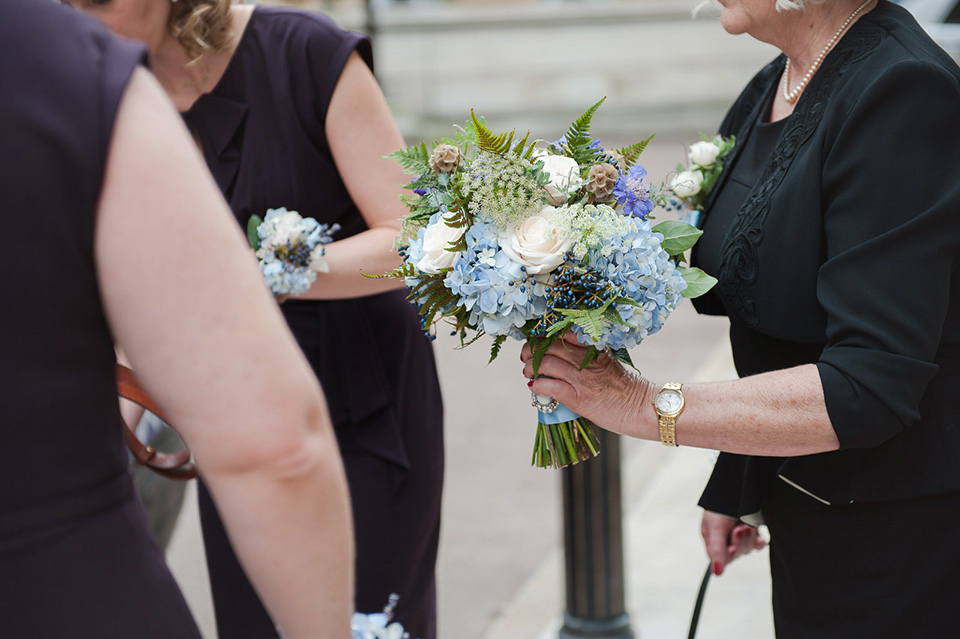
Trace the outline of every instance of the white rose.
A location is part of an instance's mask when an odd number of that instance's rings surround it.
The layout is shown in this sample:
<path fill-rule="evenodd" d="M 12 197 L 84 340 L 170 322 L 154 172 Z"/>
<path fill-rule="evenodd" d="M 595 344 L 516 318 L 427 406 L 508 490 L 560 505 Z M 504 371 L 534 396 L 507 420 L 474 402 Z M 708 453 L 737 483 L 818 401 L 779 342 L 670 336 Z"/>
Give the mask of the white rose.
<path fill-rule="evenodd" d="M 554 204 L 561 204 L 567 200 L 567 192 L 579 188 L 582 181 L 580 174 L 580 166 L 571 158 L 560 155 L 548 155 L 541 153 L 536 155 L 534 159 L 539 159 L 543 164 L 543 171 L 549 175 L 550 182 L 546 187 L 550 201 Z"/>
<path fill-rule="evenodd" d="M 688 157 L 691 164 L 697 166 L 704 168 L 709 168 L 714 165 L 720 152 L 720 148 L 712 142 L 706 141 L 700 141 L 693 144 L 689 150 Z"/>
<path fill-rule="evenodd" d="M 454 217 L 453 213 L 448 213 L 426 228 L 424 233 L 423 246 L 424 255 L 416 266 L 421 272 L 429 274 L 437 274 L 443 269 L 452 267 L 460 253 L 449 250 L 450 245 L 459 241 L 465 232 L 464 228 L 456 228 L 447 225 L 446 220 Z"/>
<path fill-rule="evenodd" d="M 527 273 L 532 275 L 550 272 L 562 263 L 565 255 L 573 245 L 574 239 L 562 237 L 552 219 L 556 209 L 551 206 L 545 206 L 540 213 L 528 216 L 518 227 L 508 229 L 507 233 L 500 237 L 500 247 L 512 260 L 525 266 Z"/>
<path fill-rule="evenodd" d="M 703 174 L 699 171 L 685 171 L 681 172 L 671 181 L 670 188 L 679 198 L 688 198 L 697 195 L 700 191 L 703 180 Z"/>

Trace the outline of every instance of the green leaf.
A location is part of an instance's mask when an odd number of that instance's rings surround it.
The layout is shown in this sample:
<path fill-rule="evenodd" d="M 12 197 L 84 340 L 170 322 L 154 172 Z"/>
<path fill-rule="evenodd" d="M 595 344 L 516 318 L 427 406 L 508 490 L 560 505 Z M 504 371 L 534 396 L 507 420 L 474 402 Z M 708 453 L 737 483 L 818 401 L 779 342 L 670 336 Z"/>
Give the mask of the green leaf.
<path fill-rule="evenodd" d="M 261 243 L 257 229 L 264 219 L 256 215 L 252 215 L 249 219 L 247 225 L 247 237 L 249 242 L 255 251 L 259 249 Z"/>
<path fill-rule="evenodd" d="M 619 149 L 615 152 L 623 158 L 626 168 L 628 169 L 634 165 L 641 154 L 652 140 L 656 134 L 652 134 L 646 139 L 630 146 Z"/>
<path fill-rule="evenodd" d="M 584 357 L 579 366 L 579 370 L 584 370 L 597 360 L 600 352 L 595 346 L 592 345 L 587 348 L 587 351 Z"/>
<path fill-rule="evenodd" d="M 547 351 L 554 342 L 559 338 L 555 336 L 553 337 L 548 337 L 531 340 L 532 352 L 533 356 L 532 361 L 533 370 L 536 377 L 539 373 L 539 370 L 541 362 Z"/>
<path fill-rule="evenodd" d="M 684 252 L 692 247 L 703 233 L 703 231 L 696 228 L 692 225 L 674 220 L 668 220 L 659 224 L 651 230 L 655 232 L 661 233 L 664 237 L 661 245 L 668 255 L 675 256 Z"/>
<path fill-rule="evenodd" d="M 499 353 L 504 342 L 506 341 L 507 337 L 506 335 L 498 335 L 494 340 L 491 347 L 491 352 L 488 364 L 493 362 L 499 354 Z"/>
<path fill-rule="evenodd" d="M 684 298 L 693 298 L 698 297 L 709 291 L 717 282 L 717 279 L 707 274 L 700 269 L 696 268 L 677 266 L 678 270 L 684 278 L 687 283 L 687 287 L 682 294 Z"/>
<path fill-rule="evenodd" d="M 429 160 L 430 154 L 425 144 L 422 143 L 417 146 L 413 146 L 393 152 L 385 157 L 392 159 L 398 163 L 407 174 L 418 175 L 430 172 Z"/>
<path fill-rule="evenodd" d="M 574 318 L 566 317 L 551 324 L 546 333 L 546 337 L 552 337 L 558 334 L 562 334 L 574 322 Z"/>
<path fill-rule="evenodd" d="M 590 134 L 590 128 L 593 116 L 606 99 L 606 96 L 592 106 L 571 124 L 565 136 L 564 154 L 572 158 L 581 166 L 591 163 L 596 157 L 598 152 L 590 147 L 592 140 Z"/>
<path fill-rule="evenodd" d="M 477 145 L 480 150 L 494 153 L 502 155 L 506 154 L 513 147 L 513 140 L 516 134 L 515 130 L 508 133 L 494 134 L 486 125 L 482 119 L 479 118 L 471 108 L 471 118 L 473 126 L 476 132 Z M 524 139 L 524 144 L 529 136 L 529 131 L 527 135 Z"/>

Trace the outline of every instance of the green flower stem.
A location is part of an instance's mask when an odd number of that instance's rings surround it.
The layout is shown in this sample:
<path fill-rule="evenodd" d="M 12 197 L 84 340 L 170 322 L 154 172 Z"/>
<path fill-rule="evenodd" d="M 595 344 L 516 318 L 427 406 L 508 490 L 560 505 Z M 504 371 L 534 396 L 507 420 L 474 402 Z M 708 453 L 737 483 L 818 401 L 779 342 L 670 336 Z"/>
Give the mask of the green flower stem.
<path fill-rule="evenodd" d="M 560 468 L 576 464 L 597 455 L 599 451 L 599 442 L 590 423 L 581 417 L 573 421 L 551 424 L 538 423 L 532 460 L 532 465 L 543 468 Z"/>

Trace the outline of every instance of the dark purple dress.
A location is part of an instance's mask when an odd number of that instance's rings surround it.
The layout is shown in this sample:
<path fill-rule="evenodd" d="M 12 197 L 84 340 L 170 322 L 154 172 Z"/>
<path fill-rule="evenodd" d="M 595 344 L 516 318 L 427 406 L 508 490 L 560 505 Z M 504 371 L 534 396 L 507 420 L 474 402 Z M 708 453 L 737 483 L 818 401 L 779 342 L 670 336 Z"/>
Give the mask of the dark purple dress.
<path fill-rule="evenodd" d="M 0 636 L 21 639 L 73 637 L 169 639 L 200 637 L 188 609 L 151 536 L 130 478 L 115 385 L 113 340 L 101 304 L 94 260 L 94 227 L 110 138 L 122 93 L 144 53 L 141 47 L 115 40 L 98 22 L 54 3 L 34 0 L 0 0 L 0 216 L 3 220 L 6 272 L 0 283 L 4 305 L 0 317 L 0 593 Z"/>
<path fill-rule="evenodd" d="M 366 613 L 382 610 L 392 592 L 400 596 L 396 617 L 415 638 L 432 639 L 435 635 L 435 567 L 439 530 L 443 462 L 441 398 L 430 343 L 421 332 L 417 313 L 401 291 L 341 301 L 287 301 L 280 307 L 323 386 L 346 466 L 353 507 L 357 546 L 357 609 Z M 211 93 L 203 95 L 183 117 L 201 142 L 205 160 L 243 228 L 252 214 L 264 215 L 267 209 L 283 207 L 343 228 L 335 238 L 344 239 L 367 228 L 338 173 L 325 137 L 326 109 L 349 54 L 356 51 L 372 66 L 369 39 L 342 30 L 321 14 L 257 6 L 222 79 Z M 221 639 L 276 637 L 271 623 L 238 565 L 207 494 L 201 489 L 201 512 L 219 630 Z"/>

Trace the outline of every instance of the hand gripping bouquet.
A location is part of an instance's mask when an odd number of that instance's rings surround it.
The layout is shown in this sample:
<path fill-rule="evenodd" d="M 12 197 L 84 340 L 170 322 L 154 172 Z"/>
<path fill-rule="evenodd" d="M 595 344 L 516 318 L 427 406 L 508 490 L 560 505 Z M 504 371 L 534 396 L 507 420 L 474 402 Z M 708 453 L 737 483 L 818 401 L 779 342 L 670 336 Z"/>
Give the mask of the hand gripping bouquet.
<path fill-rule="evenodd" d="M 570 329 L 588 348 L 584 368 L 604 349 L 629 363 L 628 350 L 658 330 L 683 297 L 702 295 L 715 281 L 697 269 L 682 267 L 683 255 L 702 233 L 688 224 L 670 220 L 651 228 L 649 217 L 656 203 L 666 202 L 663 187 L 652 187 L 637 160 L 652 137 L 611 153 L 589 135 L 590 123 L 602 100 L 576 120 L 561 139 L 553 143 L 530 141 L 530 133 L 518 140 L 514 132 L 495 135 L 475 113 L 453 139 L 446 139 L 430 148 L 423 144 L 390 154 L 414 178 L 408 187 L 415 195 L 403 197 L 410 210 L 397 243 L 403 265 L 385 277 L 403 277 L 410 291 L 409 299 L 418 306 L 424 330 L 432 336 L 441 318 L 450 323 L 463 348 L 485 334 L 492 336 L 491 362 L 508 337 L 532 342 L 535 371 L 549 346 Z M 548 396 L 532 397 L 539 414 L 532 464 L 542 467 L 564 467 L 598 454 L 598 442 L 589 423 Z"/>

